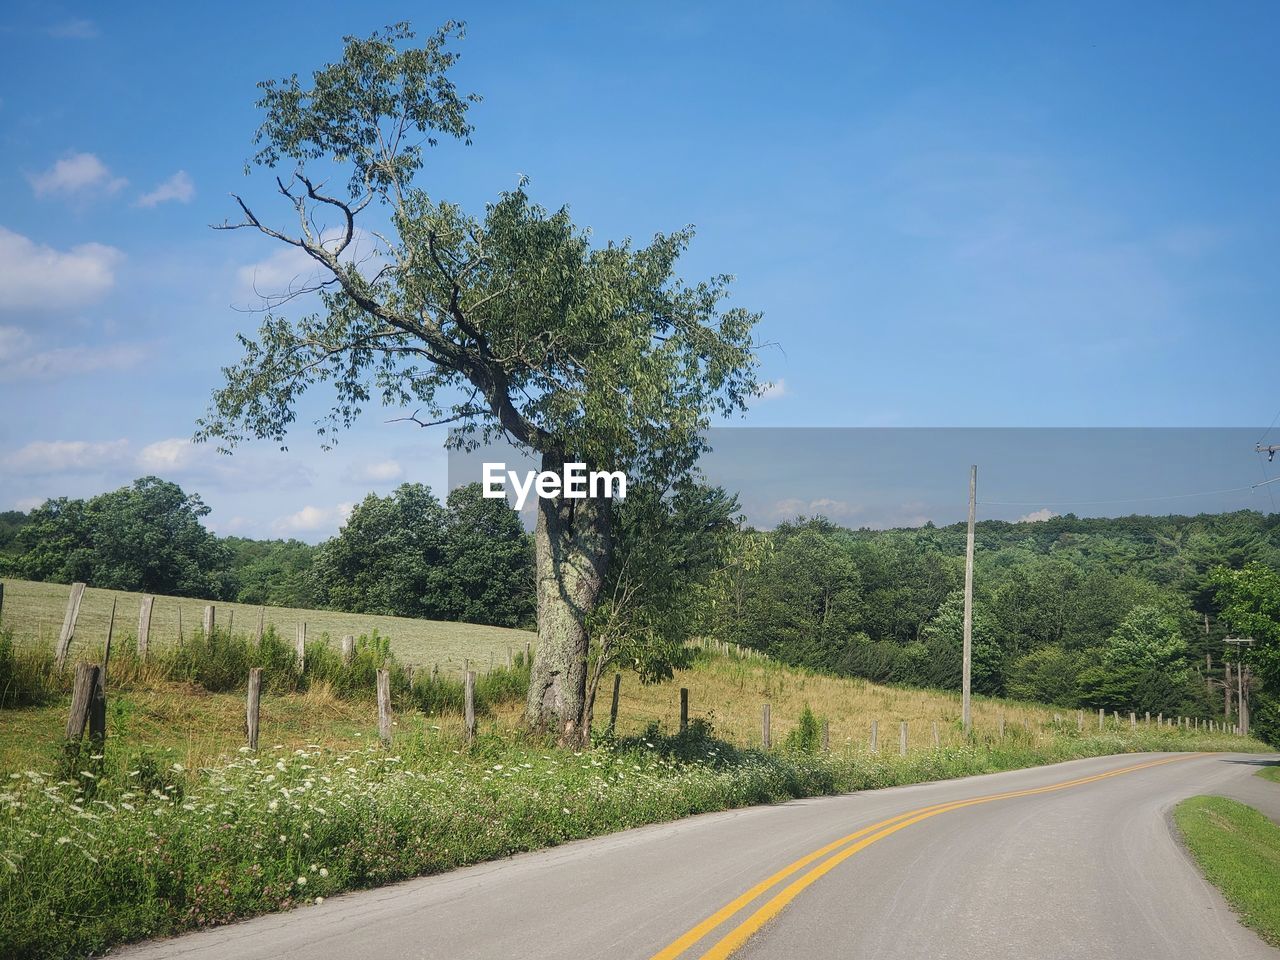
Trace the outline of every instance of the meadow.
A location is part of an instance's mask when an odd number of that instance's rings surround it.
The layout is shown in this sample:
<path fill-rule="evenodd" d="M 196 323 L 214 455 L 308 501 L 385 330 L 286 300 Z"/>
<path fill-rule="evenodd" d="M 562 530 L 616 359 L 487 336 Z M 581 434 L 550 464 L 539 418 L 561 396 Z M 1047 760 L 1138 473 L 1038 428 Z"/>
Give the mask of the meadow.
<path fill-rule="evenodd" d="M 274 626 L 281 636 L 294 637 L 297 623 L 306 623 L 309 637 L 328 637 L 336 644 L 343 635 L 378 634 L 391 638 L 397 658 L 407 665 L 461 669 L 463 659 L 470 658 L 474 663 L 505 662 L 510 648 L 521 650 L 533 637 L 532 632 L 492 626 L 306 609 L 255 606 L 228 602 L 215 603 L 216 626 L 234 631 L 256 631 L 260 609 L 266 626 Z M 54 643 L 63 622 L 69 589 L 68 585 L 6 579 L 0 625 L 12 629 L 18 642 Z M 113 601 L 117 604 L 114 641 L 130 642 L 136 637 L 141 594 L 89 587 L 84 592 L 73 647 L 82 656 L 101 649 L 107 634 Z M 160 647 L 177 642 L 180 617 L 184 635 L 189 638 L 200 627 L 206 600 L 157 595 L 152 611 L 151 644 Z"/>

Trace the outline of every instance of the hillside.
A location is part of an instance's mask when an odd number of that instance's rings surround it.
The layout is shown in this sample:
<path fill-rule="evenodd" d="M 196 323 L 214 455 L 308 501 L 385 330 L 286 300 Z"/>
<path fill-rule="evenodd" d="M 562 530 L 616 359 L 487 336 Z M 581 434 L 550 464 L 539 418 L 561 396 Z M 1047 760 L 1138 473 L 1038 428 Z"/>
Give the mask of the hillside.
<path fill-rule="evenodd" d="M 521 650 L 534 636 L 527 631 L 473 624 L 281 607 L 261 607 L 228 602 L 215 603 L 217 626 L 239 631 L 255 630 L 260 609 L 266 625 L 273 625 L 282 636 L 293 638 L 298 622 L 306 622 L 309 640 L 326 636 L 335 646 L 344 634 L 370 634 L 375 630 L 391 639 L 394 652 L 402 664 L 460 669 L 464 658 L 483 665 L 492 656 L 495 662 L 505 662 L 509 648 Z M 51 644 L 56 641 L 63 619 L 69 591 L 68 585 L 5 579 L 0 625 L 13 630 L 17 641 L 32 640 Z M 84 592 L 72 652 L 100 648 L 107 634 L 113 600 L 116 604 L 116 624 L 113 643 L 136 638 L 141 594 L 90 587 Z M 177 642 L 179 617 L 186 637 L 200 626 L 206 601 L 184 597 L 156 596 L 151 619 L 151 644 L 156 647 Z"/>

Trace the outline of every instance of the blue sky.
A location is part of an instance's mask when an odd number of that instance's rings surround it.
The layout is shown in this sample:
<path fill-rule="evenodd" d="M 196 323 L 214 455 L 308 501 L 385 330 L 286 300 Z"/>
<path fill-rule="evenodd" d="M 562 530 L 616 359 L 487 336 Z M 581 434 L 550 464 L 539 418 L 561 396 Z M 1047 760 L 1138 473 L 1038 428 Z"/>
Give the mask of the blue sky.
<path fill-rule="evenodd" d="M 255 81 L 315 67 L 338 56 L 341 37 L 409 16 L 423 31 L 449 16 L 469 22 L 457 83 L 482 94 L 473 146 L 445 145 L 430 157 L 424 181 L 432 193 L 476 208 L 526 174 L 538 201 L 569 206 L 600 238 L 638 237 L 692 223 L 699 229 L 684 275 L 736 274 L 735 301 L 764 312 L 765 374 L 779 385 L 743 421 L 750 426 L 1265 426 L 1280 407 L 1276 183 L 1280 69 L 1274 55 L 1280 9 L 1273 4 L 831 4 L 753 5 L 392 4 L 86 5 L 12 2 L 0 21 L 0 409 L 0 510 L 53 496 L 91 494 L 154 471 L 204 495 L 219 531 L 318 538 L 335 531 L 346 505 L 409 478 L 444 486 L 443 437 L 371 413 L 333 452 L 323 453 L 303 425 L 286 453 L 252 446 L 228 460 L 186 443 L 240 331 L 256 325 L 254 289 L 288 284 L 298 265 L 262 238 L 207 229 L 232 214 L 230 190 L 267 200 L 267 183 L 241 173 L 256 123 Z M 1246 448 L 1239 462 L 1240 483 L 1257 482 L 1260 466 Z"/>

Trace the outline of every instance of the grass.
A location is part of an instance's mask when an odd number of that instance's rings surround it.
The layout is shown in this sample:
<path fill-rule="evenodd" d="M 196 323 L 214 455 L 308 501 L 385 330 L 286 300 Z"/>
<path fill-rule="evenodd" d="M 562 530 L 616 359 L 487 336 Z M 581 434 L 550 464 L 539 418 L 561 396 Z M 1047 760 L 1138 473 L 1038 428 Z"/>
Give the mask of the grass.
<path fill-rule="evenodd" d="M 1184 801 L 1175 808 L 1174 819 L 1193 857 L 1206 877 L 1217 886 L 1242 919 L 1272 945 L 1280 946 L 1280 826 L 1252 808 L 1233 800 L 1219 797 L 1199 796 Z"/>
<path fill-rule="evenodd" d="M 255 632 L 260 608 L 266 625 L 274 625 L 281 636 L 293 639 L 298 622 L 306 622 L 309 639 L 327 637 L 335 646 L 345 634 L 357 635 L 377 633 L 391 638 L 397 658 L 404 664 L 429 667 L 437 663 L 442 670 L 460 670 L 465 658 L 478 665 L 507 663 L 508 649 L 523 651 L 525 643 L 536 638 L 528 631 L 472 624 L 290 608 L 266 607 L 216 602 L 216 626 Z M 68 585 L 4 579 L 3 625 L 13 630 L 17 641 L 51 645 L 57 638 L 63 621 L 69 590 Z M 142 594 L 93 588 L 86 588 L 73 641 L 73 652 L 101 648 L 106 637 L 113 599 L 116 603 L 116 625 L 112 643 L 135 641 Z M 154 648 L 177 643 L 179 610 L 185 638 L 190 638 L 201 623 L 206 601 L 157 595 L 152 611 L 151 642 Z"/>
<path fill-rule="evenodd" d="M 1263 767 L 1257 771 L 1256 776 L 1274 782 L 1280 783 L 1280 766 L 1271 765 Z"/>

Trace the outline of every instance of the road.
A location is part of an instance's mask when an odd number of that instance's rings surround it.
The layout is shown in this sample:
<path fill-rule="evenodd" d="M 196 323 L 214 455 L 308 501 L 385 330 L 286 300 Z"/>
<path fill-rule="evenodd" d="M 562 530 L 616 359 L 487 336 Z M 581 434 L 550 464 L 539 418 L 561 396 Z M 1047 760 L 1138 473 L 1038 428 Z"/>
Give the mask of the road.
<path fill-rule="evenodd" d="M 1200 793 L 1265 795 L 1251 775 L 1276 756 L 1142 754 L 1077 761 L 1040 768 L 698 816 L 338 898 L 314 906 L 120 951 L 131 960 L 347 960 L 351 958 L 446 960 L 653 960 L 735 957 L 739 960 L 920 960 L 926 958 L 999 960 L 1280 958 L 1234 917 L 1214 888 L 1203 881 L 1172 833 L 1168 812 L 1179 799 Z"/>

